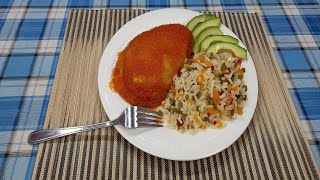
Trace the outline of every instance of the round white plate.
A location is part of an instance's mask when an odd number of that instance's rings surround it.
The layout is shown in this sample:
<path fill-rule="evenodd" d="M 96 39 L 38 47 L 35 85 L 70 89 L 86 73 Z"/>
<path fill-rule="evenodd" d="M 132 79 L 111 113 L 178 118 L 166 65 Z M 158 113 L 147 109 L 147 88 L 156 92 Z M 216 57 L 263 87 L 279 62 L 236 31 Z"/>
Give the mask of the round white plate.
<path fill-rule="evenodd" d="M 152 155 L 171 160 L 194 160 L 204 158 L 215 154 L 223 150 L 235 142 L 245 130 L 250 122 L 254 113 L 257 101 L 258 91 L 258 82 L 255 67 L 249 52 L 248 55 L 248 60 L 242 63 L 246 70 L 244 79 L 248 87 L 248 99 L 244 107 L 244 114 L 233 121 L 228 123 L 226 127 L 222 129 L 209 129 L 195 135 L 183 134 L 177 131 L 163 127 L 159 128 L 149 128 L 127 129 L 119 125 L 115 127 L 122 136 L 132 144 L 138 148 Z M 130 105 L 125 101 L 116 93 L 109 89 L 108 85 L 111 79 L 112 71 L 116 63 L 118 52 L 122 51 L 131 40 L 139 34 L 160 25 L 174 23 L 186 24 L 191 19 L 200 13 L 191 10 L 168 8 L 170 9 L 164 9 L 152 11 L 139 16 L 133 19 L 122 27 L 112 38 L 105 49 L 100 62 L 98 76 L 98 85 L 100 97 L 104 108 L 109 118 L 112 119 L 116 118 Z M 226 34 L 238 38 L 234 33 L 225 26 L 223 24 L 220 29 Z M 245 47 L 240 40 L 239 45 Z"/>

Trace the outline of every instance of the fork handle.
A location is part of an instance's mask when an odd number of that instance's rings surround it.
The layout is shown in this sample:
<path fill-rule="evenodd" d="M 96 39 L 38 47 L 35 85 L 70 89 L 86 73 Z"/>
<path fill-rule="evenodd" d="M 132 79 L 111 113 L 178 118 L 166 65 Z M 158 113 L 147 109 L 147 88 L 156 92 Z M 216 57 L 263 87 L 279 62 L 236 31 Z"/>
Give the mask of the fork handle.
<path fill-rule="evenodd" d="M 109 127 L 118 124 L 118 121 L 114 120 L 113 121 L 109 121 L 101 123 L 94 124 L 83 126 L 78 126 L 65 128 L 47 129 L 34 131 L 29 135 L 28 139 L 28 143 L 31 144 L 36 144 L 50 140 L 57 138 L 62 137 L 73 134 L 83 132 L 89 131 L 95 129 Z"/>

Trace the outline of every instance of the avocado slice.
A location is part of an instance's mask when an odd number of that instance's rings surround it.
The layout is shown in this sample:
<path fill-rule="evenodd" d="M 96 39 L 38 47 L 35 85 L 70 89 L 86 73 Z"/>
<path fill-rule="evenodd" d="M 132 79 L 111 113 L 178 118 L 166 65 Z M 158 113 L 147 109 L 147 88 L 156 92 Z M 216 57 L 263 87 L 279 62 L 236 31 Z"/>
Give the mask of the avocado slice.
<path fill-rule="evenodd" d="M 235 57 L 238 57 L 243 59 L 247 59 L 247 50 L 239 46 L 239 45 L 228 42 L 218 42 L 213 44 L 208 47 L 207 52 L 210 52 L 217 53 L 224 50 L 231 51 Z"/>
<path fill-rule="evenodd" d="M 208 19 L 196 25 L 192 31 L 193 36 L 196 37 L 197 37 L 198 34 L 204 29 L 208 27 L 214 26 L 219 27 L 221 26 L 221 21 L 220 17 L 214 17 L 209 19 Z"/>
<path fill-rule="evenodd" d="M 209 36 L 200 43 L 200 52 L 205 52 L 210 45 L 211 44 L 218 42 L 228 42 L 236 44 L 238 44 L 239 40 L 231 36 L 227 35 L 211 35 L 213 36 Z"/>
<path fill-rule="evenodd" d="M 186 26 L 190 31 L 192 31 L 196 25 L 204 21 L 213 17 L 215 17 L 214 15 L 210 14 L 203 14 L 196 16 L 189 21 Z"/>
<path fill-rule="evenodd" d="M 223 34 L 221 30 L 220 31 L 219 27 L 214 27 L 215 26 L 211 27 L 208 27 L 200 32 L 196 38 L 195 37 L 195 42 L 193 48 L 193 52 L 195 53 L 199 52 L 200 48 L 200 43 L 206 38 L 211 35 L 221 35 Z"/>

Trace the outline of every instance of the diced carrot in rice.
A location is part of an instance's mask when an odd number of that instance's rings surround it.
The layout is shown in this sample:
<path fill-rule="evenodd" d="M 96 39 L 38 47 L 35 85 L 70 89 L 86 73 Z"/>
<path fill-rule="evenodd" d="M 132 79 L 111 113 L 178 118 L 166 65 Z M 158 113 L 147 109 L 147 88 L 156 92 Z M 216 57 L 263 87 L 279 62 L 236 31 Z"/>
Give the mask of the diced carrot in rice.
<path fill-rule="evenodd" d="M 238 86 L 236 85 L 232 87 L 232 91 L 236 91 L 234 92 L 238 91 Z"/>
<path fill-rule="evenodd" d="M 219 95 L 219 93 L 217 89 L 214 89 L 213 92 L 213 97 L 215 104 L 218 104 L 220 100 Z"/>
<path fill-rule="evenodd" d="M 203 79 L 203 75 L 198 75 L 196 79 L 196 80 L 198 84 L 202 84 Z"/>
<path fill-rule="evenodd" d="M 198 115 L 195 114 L 194 117 L 194 121 L 198 124 L 200 124 L 200 120 L 198 116 Z"/>
<path fill-rule="evenodd" d="M 227 89 L 228 92 L 231 92 L 232 89 L 232 85 L 230 84 L 228 84 Z"/>
<path fill-rule="evenodd" d="M 176 98 L 181 97 L 183 97 L 185 95 L 181 93 L 177 93 L 175 96 Z"/>
<path fill-rule="evenodd" d="M 203 62 L 205 58 L 204 55 L 200 55 L 199 58 L 200 62 Z"/>
<path fill-rule="evenodd" d="M 240 115 L 244 114 L 243 113 L 243 107 L 237 107 L 237 113 Z"/>
<path fill-rule="evenodd" d="M 214 109 L 212 108 L 208 108 L 208 110 L 207 110 L 210 115 L 215 115 L 216 113 Z"/>
<path fill-rule="evenodd" d="M 221 120 L 217 120 L 217 126 L 218 128 L 222 128 L 223 126 L 223 122 Z"/>
<path fill-rule="evenodd" d="M 241 79 L 243 78 L 244 73 L 242 69 L 239 69 L 238 72 L 238 78 Z"/>
<path fill-rule="evenodd" d="M 200 90 L 203 91 L 204 89 L 204 85 L 202 83 L 200 86 Z"/>
<path fill-rule="evenodd" d="M 205 58 L 204 63 L 207 67 L 211 67 L 212 65 L 212 63 L 206 59 Z"/>

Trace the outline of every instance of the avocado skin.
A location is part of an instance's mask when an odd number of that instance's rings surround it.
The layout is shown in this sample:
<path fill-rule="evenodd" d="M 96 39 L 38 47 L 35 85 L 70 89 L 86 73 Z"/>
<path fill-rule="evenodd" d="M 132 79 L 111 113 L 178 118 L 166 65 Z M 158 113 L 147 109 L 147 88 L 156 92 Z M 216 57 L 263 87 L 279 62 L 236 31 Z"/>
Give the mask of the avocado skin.
<path fill-rule="evenodd" d="M 209 36 L 200 43 L 200 52 L 205 52 L 210 45 L 214 43 L 221 42 L 228 42 L 236 44 L 238 44 L 239 40 L 231 36 L 227 35 L 212 35 L 210 36 Z"/>
<path fill-rule="evenodd" d="M 208 47 L 207 52 L 210 52 L 217 53 L 222 50 L 228 50 L 232 52 L 233 52 L 234 56 L 244 59 L 247 59 L 247 50 L 239 46 L 239 45 L 227 42 L 218 42 L 213 44 Z"/>

